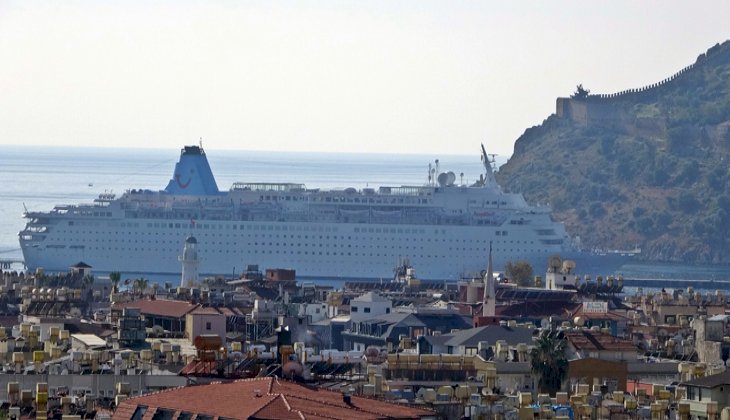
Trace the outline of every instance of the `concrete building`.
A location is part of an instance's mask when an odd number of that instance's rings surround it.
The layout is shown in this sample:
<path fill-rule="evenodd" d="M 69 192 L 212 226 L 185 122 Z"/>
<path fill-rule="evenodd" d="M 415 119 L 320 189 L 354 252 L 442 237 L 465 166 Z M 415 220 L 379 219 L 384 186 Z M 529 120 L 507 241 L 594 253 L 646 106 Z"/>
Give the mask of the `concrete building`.
<path fill-rule="evenodd" d="M 713 411 L 718 414 L 718 407 L 730 407 L 730 370 L 714 375 L 707 376 L 681 383 L 686 389 L 687 399 L 690 404 L 690 414 L 702 418 L 709 418 L 708 413 Z"/>
<path fill-rule="evenodd" d="M 596 359 L 609 361 L 626 362 L 636 361 L 639 355 L 639 348 L 630 341 L 598 331 L 584 330 L 577 331 L 566 331 L 565 334 L 568 344 L 566 351 L 569 359 Z"/>
<path fill-rule="evenodd" d="M 392 310 L 392 303 L 390 299 L 382 296 L 375 292 L 368 292 L 356 298 L 355 298 L 350 301 L 350 317 L 352 322 L 356 323 L 362 320 L 380 316 L 383 315 L 390 314 Z"/>
<path fill-rule="evenodd" d="M 91 334 L 71 334 L 71 348 L 75 350 L 88 350 L 106 347 L 107 343 L 106 341 L 95 335 Z"/>
<path fill-rule="evenodd" d="M 691 326 L 694 331 L 694 349 L 698 356 L 699 362 L 710 364 L 719 364 L 726 365 L 727 361 L 730 357 L 730 342 L 725 341 L 725 337 L 728 336 L 727 330 L 728 320 L 728 315 L 718 315 L 708 318 L 704 316 L 700 316 L 691 320 Z"/>
<path fill-rule="evenodd" d="M 310 324 L 309 327 L 316 336 L 324 349 L 344 350 L 344 344 L 342 334 L 348 327 L 350 320 L 348 316 L 339 316 L 330 319 L 326 319 Z"/>
<path fill-rule="evenodd" d="M 435 354 L 441 354 L 480 355 L 488 359 L 494 355 L 506 352 L 506 357 L 510 360 L 518 361 L 522 356 L 523 361 L 527 360 L 526 354 L 532 346 L 533 333 L 537 330 L 533 328 L 518 327 L 512 328 L 505 326 L 491 325 L 463 330 L 448 334 L 424 336 L 425 345 L 422 346 L 419 340 L 419 352 Z M 521 352 L 523 356 L 516 354 Z"/>
<path fill-rule="evenodd" d="M 171 334 L 182 336 L 186 330 L 185 325 L 186 315 L 201 306 L 184 301 L 157 299 L 154 300 L 144 299 L 121 303 L 115 303 L 112 307 L 112 313 L 116 313 L 115 309 L 121 310 L 123 308 L 139 308 L 141 314 L 147 328 L 158 326 Z M 111 320 L 116 323 L 116 318 Z"/>
<path fill-rule="evenodd" d="M 362 351 L 371 346 L 392 351 L 400 345 L 403 339 L 415 340 L 420 336 L 426 336 L 436 334 L 443 334 L 458 330 L 471 328 L 471 320 L 455 312 L 443 310 L 425 312 L 407 313 L 397 312 L 362 320 L 358 322 L 351 322 L 351 329 L 342 333 L 344 350 L 355 350 Z"/>
<path fill-rule="evenodd" d="M 218 335 L 224 344 L 226 340 L 226 316 L 215 308 L 197 308 L 186 315 L 186 336 L 191 342 L 197 337 L 201 335 Z"/>
<path fill-rule="evenodd" d="M 117 337 L 118 345 L 122 347 L 138 346 L 142 344 L 146 337 L 146 331 L 143 319 L 139 308 L 134 308 L 128 307 L 126 308 L 122 308 L 120 314 L 115 314 L 117 321 Z"/>

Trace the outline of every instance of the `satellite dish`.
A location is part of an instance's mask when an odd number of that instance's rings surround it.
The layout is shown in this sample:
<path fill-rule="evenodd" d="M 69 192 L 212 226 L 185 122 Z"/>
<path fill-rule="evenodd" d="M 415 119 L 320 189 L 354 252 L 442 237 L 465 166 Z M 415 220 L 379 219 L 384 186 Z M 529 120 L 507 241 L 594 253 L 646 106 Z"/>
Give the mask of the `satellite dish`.
<path fill-rule="evenodd" d="M 559 271 L 562 265 L 562 260 L 559 255 L 554 255 L 549 258 L 549 262 L 548 266 L 551 271 L 551 272 L 556 273 Z"/>
<path fill-rule="evenodd" d="M 452 186 L 454 183 L 456 179 L 456 175 L 451 171 L 450 171 L 446 173 L 447 177 L 447 184 L 448 186 Z"/>
<path fill-rule="evenodd" d="M 576 265 L 575 261 L 571 260 L 564 260 L 562 264 L 563 272 L 567 274 L 571 273 L 574 269 L 575 269 Z"/>
<path fill-rule="evenodd" d="M 437 178 L 437 181 L 442 188 L 448 184 L 448 177 L 447 173 L 440 173 Z"/>

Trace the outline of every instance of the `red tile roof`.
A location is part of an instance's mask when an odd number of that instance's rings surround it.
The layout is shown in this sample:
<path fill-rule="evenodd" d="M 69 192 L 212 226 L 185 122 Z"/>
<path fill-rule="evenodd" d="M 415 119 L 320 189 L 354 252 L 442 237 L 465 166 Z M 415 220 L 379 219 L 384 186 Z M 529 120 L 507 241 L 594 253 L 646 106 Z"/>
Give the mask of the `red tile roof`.
<path fill-rule="evenodd" d="M 188 313 L 199 307 L 200 305 L 178 300 L 171 300 L 157 299 L 155 300 L 143 299 L 139 300 L 121 303 L 115 303 L 113 307 L 116 309 L 127 308 L 139 308 L 141 313 L 145 315 L 151 315 L 174 318 L 182 318 Z"/>
<path fill-rule="evenodd" d="M 148 406 L 145 416 L 154 413 L 159 407 L 176 412 L 185 411 L 198 414 L 236 419 L 329 419 L 364 420 L 394 418 L 408 419 L 434 416 L 432 411 L 356 396 L 352 396 L 349 404 L 345 403 L 341 393 L 307 386 L 270 377 L 204 385 L 192 386 L 163 391 L 122 401 L 113 416 L 114 420 L 131 418 L 138 406 Z"/>

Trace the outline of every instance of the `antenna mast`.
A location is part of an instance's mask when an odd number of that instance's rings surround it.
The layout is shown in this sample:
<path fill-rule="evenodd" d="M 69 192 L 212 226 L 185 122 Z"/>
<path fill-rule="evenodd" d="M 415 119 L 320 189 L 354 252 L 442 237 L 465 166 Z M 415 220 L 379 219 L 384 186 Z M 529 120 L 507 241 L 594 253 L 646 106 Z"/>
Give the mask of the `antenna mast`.
<path fill-rule="evenodd" d="M 487 154 L 486 150 L 482 142 L 481 147 L 482 154 L 481 158 L 483 162 L 485 169 L 486 174 L 485 179 L 485 184 L 490 183 L 488 184 L 493 184 L 495 181 L 494 172 L 492 166 L 491 166 L 494 161 L 494 157 L 497 154 Z M 492 157 L 490 161 L 490 156 Z"/>

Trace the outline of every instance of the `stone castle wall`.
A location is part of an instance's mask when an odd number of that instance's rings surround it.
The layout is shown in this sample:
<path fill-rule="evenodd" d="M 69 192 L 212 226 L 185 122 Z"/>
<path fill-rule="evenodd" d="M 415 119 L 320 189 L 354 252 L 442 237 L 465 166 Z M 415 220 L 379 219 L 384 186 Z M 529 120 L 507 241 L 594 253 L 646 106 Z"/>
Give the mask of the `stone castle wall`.
<path fill-rule="evenodd" d="M 726 41 L 722 44 L 718 44 L 699 56 L 696 62 L 684 68 L 662 81 L 635 89 L 629 89 L 619 92 L 608 94 L 595 94 L 582 98 L 558 98 L 556 102 L 556 115 L 561 118 L 566 118 L 581 126 L 587 126 L 605 121 L 614 121 L 621 118 L 620 107 L 615 106 L 621 102 L 645 102 L 653 99 L 666 86 L 670 83 L 685 76 L 697 68 L 701 68 L 709 64 L 724 63 L 730 63 L 730 41 Z"/>

